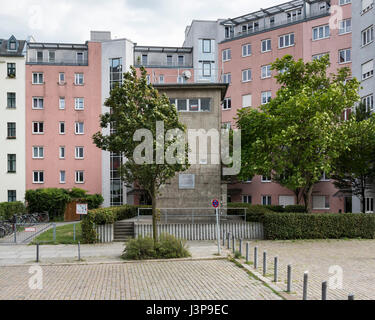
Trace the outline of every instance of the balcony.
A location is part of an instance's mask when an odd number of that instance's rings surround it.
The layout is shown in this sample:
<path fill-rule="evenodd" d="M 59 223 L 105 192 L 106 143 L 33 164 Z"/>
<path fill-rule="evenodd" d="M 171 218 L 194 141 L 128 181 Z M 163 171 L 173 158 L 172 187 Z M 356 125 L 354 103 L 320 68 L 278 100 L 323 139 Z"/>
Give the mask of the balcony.
<path fill-rule="evenodd" d="M 88 66 L 88 59 L 82 59 L 78 60 L 74 59 L 58 59 L 52 60 L 44 59 L 28 58 L 27 64 L 30 65 L 51 65 L 70 66 Z"/>
<path fill-rule="evenodd" d="M 141 66 L 143 66 L 145 68 L 174 68 L 189 69 L 193 68 L 193 65 L 190 63 L 180 63 L 182 64 L 176 63 L 166 63 L 154 61 L 153 62 L 141 63 L 138 61 L 137 60 L 134 64 L 134 67 L 138 68 Z"/>

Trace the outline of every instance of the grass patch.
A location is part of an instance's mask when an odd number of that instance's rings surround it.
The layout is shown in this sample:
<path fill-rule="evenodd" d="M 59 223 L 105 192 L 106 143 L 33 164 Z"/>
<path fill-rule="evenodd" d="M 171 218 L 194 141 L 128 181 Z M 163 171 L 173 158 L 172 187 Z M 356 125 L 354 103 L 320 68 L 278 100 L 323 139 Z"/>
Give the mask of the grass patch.
<path fill-rule="evenodd" d="M 73 224 L 69 224 L 62 226 L 56 228 L 56 241 L 53 241 L 53 228 L 50 229 L 41 234 L 34 239 L 31 244 L 37 244 L 35 243 L 44 244 L 49 244 L 53 245 L 64 244 L 78 244 L 78 240 L 82 242 L 81 237 L 82 239 L 81 222 L 76 225 L 76 239 L 74 242 L 74 228 Z"/>

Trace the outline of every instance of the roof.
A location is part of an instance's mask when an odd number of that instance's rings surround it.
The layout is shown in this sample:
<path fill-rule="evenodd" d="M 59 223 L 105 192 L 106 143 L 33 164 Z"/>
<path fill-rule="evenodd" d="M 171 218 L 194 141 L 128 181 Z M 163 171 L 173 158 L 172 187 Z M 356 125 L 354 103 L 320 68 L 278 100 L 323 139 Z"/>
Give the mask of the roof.
<path fill-rule="evenodd" d="M 153 85 L 156 89 L 169 90 L 173 89 L 174 90 L 186 90 L 197 89 L 195 90 L 202 89 L 217 89 L 221 91 L 221 99 L 224 100 L 229 84 L 219 83 L 185 83 L 183 84 L 153 84 Z"/>
<path fill-rule="evenodd" d="M 51 49 L 70 50 L 88 50 L 88 45 L 86 44 L 78 44 L 58 43 L 49 43 L 31 42 L 33 43 L 28 43 L 28 48 L 31 49 Z"/>
<path fill-rule="evenodd" d="M 8 39 L 0 39 L 0 56 L 7 57 L 23 57 L 24 55 L 24 50 L 26 42 L 25 40 L 18 40 L 13 36 L 12 36 Z M 16 50 L 8 50 L 8 45 L 9 41 L 16 41 Z"/>
<path fill-rule="evenodd" d="M 258 11 L 254 12 L 234 18 L 226 20 L 220 23 L 223 25 L 238 25 L 242 23 L 245 23 L 249 21 L 255 20 L 283 12 L 286 12 L 293 9 L 302 7 L 305 2 L 310 4 L 316 2 L 325 1 L 323 0 L 294 0 L 278 5 L 270 7 L 266 9 L 261 9 Z M 326 3 L 330 4 L 330 0 L 327 0 Z"/>

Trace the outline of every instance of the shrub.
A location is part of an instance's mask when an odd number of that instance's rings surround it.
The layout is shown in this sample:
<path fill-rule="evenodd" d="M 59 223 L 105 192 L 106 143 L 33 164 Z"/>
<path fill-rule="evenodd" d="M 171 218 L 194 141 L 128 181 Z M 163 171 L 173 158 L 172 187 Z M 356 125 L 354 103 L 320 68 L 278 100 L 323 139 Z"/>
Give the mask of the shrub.
<path fill-rule="evenodd" d="M 262 222 L 265 213 L 269 213 L 273 212 L 265 206 L 261 205 L 253 205 L 245 203 L 228 203 L 228 208 L 231 210 L 228 210 L 228 214 L 243 215 L 245 211 L 241 210 L 236 210 L 236 208 L 246 208 L 246 221 L 251 222 Z"/>
<path fill-rule="evenodd" d="M 186 243 L 177 239 L 173 236 L 168 234 L 162 234 L 160 237 L 160 241 L 155 244 L 153 239 L 150 237 L 140 237 L 136 239 L 130 240 L 127 245 L 122 256 L 123 259 L 133 260 L 156 259 L 165 259 L 180 258 L 189 257 L 190 254 L 186 247 Z"/>
<path fill-rule="evenodd" d="M 265 205 L 264 207 L 270 210 L 270 211 L 277 212 L 279 213 L 284 212 L 286 211 L 283 206 L 279 205 Z"/>
<path fill-rule="evenodd" d="M 92 195 L 87 195 L 86 194 L 85 199 L 88 204 L 88 209 L 91 210 L 99 208 L 103 203 L 104 202 L 104 198 L 99 194 L 96 194 Z"/>
<path fill-rule="evenodd" d="M 371 214 L 317 214 L 295 213 L 269 213 L 264 215 L 264 229 L 265 239 L 270 240 L 314 239 L 329 239 L 352 238 L 374 239 L 375 233 L 375 216 Z"/>
<path fill-rule="evenodd" d="M 12 218 L 14 214 L 19 215 L 23 214 L 26 212 L 26 208 L 22 202 L 2 202 L 4 203 L 0 203 L 0 221 L 4 220 L 8 220 Z"/>
<path fill-rule="evenodd" d="M 284 210 L 285 212 L 294 213 L 306 213 L 306 209 L 304 205 L 287 205 Z"/>

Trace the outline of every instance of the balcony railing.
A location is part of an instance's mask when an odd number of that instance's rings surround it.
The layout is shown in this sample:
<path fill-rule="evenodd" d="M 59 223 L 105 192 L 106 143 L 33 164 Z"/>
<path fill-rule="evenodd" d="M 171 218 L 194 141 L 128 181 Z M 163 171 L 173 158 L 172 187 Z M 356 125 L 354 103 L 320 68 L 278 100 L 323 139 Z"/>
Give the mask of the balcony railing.
<path fill-rule="evenodd" d="M 263 25 L 261 25 L 252 29 L 246 31 L 239 31 L 232 33 L 231 37 L 224 40 L 227 40 L 237 38 L 262 32 L 270 30 L 276 28 L 284 26 L 295 23 L 297 23 L 316 18 L 324 17 L 330 15 L 329 10 L 325 11 L 313 12 L 305 16 L 303 14 L 299 17 L 295 18 L 290 18 L 282 20 L 277 22 L 271 23 L 269 21 Z M 259 22 L 263 23 L 262 19 L 260 19 Z"/>
<path fill-rule="evenodd" d="M 144 64 L 137 62 L 136 61 L 134 67 L 138 67 L 142 66 L 146 68 L 185 68 L 193 68 L 193 65 L 190 63 L 182 63 L 184 64 L 174 63 L 170 64 L 168 63 L 149 63 Z"/>
<path fill-rule="evenodd" d="M 44 59 L 43 60 L 39 59 L 32 58 L 28 58 L 27 64 L 38 65 L 53 65 L 80 66 L 88 66 L 88 59 L 79 60 L 73 59 L 55 59 L 51 61 Z"/>

